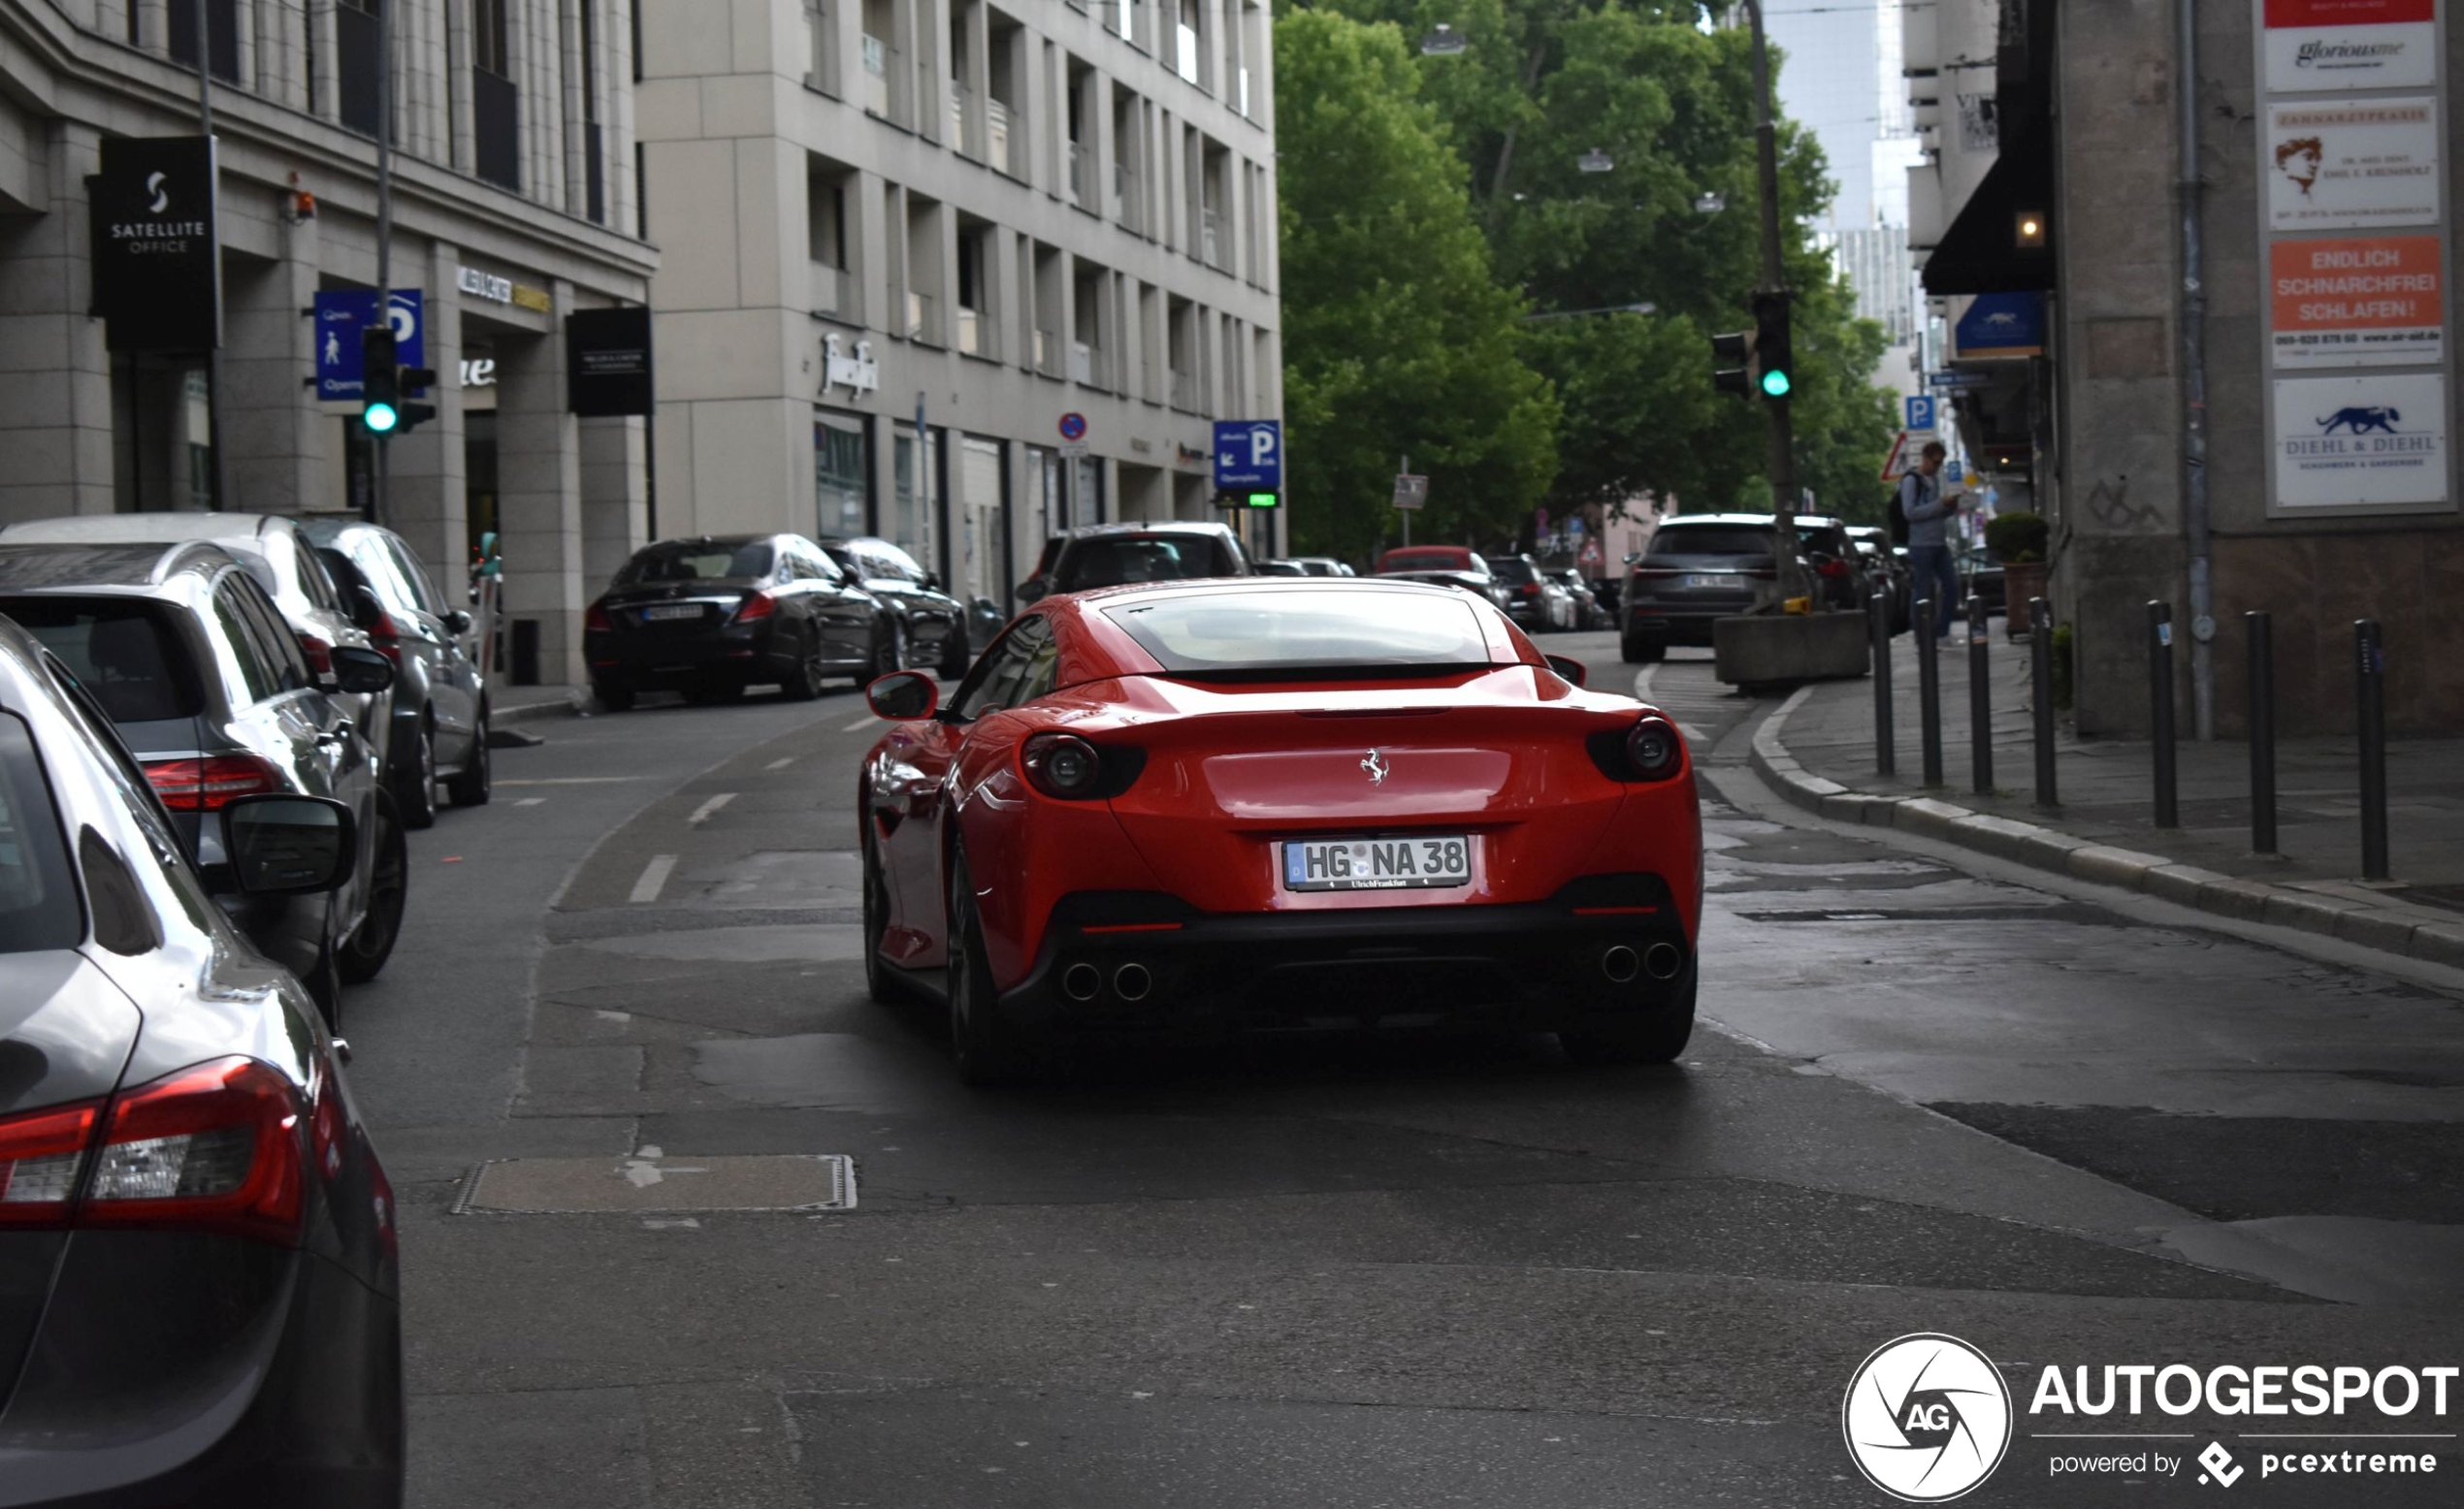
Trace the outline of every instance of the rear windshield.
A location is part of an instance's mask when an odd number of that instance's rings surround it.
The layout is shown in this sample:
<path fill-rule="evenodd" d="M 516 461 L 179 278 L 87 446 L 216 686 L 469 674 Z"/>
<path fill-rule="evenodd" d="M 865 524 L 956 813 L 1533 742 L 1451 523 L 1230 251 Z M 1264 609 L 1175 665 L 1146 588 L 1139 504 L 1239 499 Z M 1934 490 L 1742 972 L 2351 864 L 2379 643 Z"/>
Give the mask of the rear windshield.
<path fill-rule="evenodd" d="M 773 548 L 764 541 L 732 545 L 717 541 L 668 542 L 644 549 L 628 562 L 615 578 L 618 585 L 719 579 L 760 579 L 771 574 Z"/>
<path fill-rule="evenodd" d="M 1378 569 L 1382 572 L 1458 570 L 1483 570 L 1486 564 L 1476 556 L 1458 547 L 1421 551 L 1398 550 L 1387 552 L 1380 560 Z"/>
<path fill-rule="evenodd" d="M 31 734 L 23 721 L 12 714 L 0 713 L 0 953 L 74 948 L 82 941 L 82 914 L 74 889 L 57 817 L 35 756 Z"/>
<path fill-rule="evenodd" d="M 1524 584 L 1536 580 L 1538 573 L 1529 562 L 1510 557 L 1493 563 L 1493 572 L 1498 579 L 1510 585 Z"/>
<path fill-rule="evenodd" d="M 1491 661 L 1486 637 L 1469 599 L 1387 591 L 1264 589 L 1250 592 L 1203 594 L 1108 608 L 1105 614 L 1172 674 L 1231 679 L 1362 675 L 1404 669 L 1439 672 L 1485 666 Z"/>
<path fill-rule="evenodd" d="M 1059 591 L 1075 592 L 1115 585 L 1205 578 L 1224 574 L 1212 541 L 1202 537 L 1121 536 L 1087 539 L 1066 554 L 1058 586 Z"/>
<path fill-rule="evenodd" d="M 1654 534 L 1649 553 L 1654 556 L 1723 556 L 1768 555 L 1771 550 L 1771 530 L 1768 527 L 1747 526 L 1706 526 L 1687 527 L 1664 526 Z"/>
<path fill-rule="evenodd" d="M 203 691 L 185 646 L 164 617 L 165 609 L 136 600 L 30 596 L 0 598 L 0 612 L 16 621 L 54 653 L 96 698 L 115 723 L 124 724 L 195 717 L 204 707 Z"/>

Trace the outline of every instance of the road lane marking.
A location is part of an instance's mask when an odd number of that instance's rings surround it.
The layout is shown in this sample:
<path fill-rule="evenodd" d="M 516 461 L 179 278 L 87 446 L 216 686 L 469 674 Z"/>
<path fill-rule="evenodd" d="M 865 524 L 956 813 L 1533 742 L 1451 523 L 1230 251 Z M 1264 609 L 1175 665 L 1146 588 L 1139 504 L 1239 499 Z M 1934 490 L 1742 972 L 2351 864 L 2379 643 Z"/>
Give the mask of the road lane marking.
<path fill-rule="evenodd" d="M 698 826 L 734 799 L 735 793 L 730 792 L 715 795 L 706 801 L 689 817 L 689 825 Z"/>
<path fill-rule="evenodd" d="M 565 778 L 498 779 L 493 784 L 499 787 L 531 787 L 580 786 L 629 783 L 640 778 L 632 777 L 573 777 Z"/>
<path fill-rule="evenodd" d="M 532 807 L 543 804 L 547 798 L 539 797 L 529 797 L 520 799 L 513 805 L 520 807 Z"/>
<path fill-rule="evenodd" d="M 794 762 L 794 756 L 788 756 L 770 762 L 764 769 L 775 771 L 785 768 Z"/>
<path fill-rule="evenodd" d="M 867 714 L 866 716 L 845 726 L 841 731 L 850 732 L 859 731 L 881 721 L 876 715 Z"/>
<path fill-rule="evenodd" d="M 676 863 L 677 856 L 670 854 L 659 854 L 652 857 L 632 888 L 629 900 L 634 904 L 652 903 L 657 900 Z"/>
<path fill-rule="evenodd" d="M 1698 744 L 1704 742 L 1705 736 L 1699 726 L 1680 722 L 1677 725 L 1681 733 L 1689 743 Z"/>

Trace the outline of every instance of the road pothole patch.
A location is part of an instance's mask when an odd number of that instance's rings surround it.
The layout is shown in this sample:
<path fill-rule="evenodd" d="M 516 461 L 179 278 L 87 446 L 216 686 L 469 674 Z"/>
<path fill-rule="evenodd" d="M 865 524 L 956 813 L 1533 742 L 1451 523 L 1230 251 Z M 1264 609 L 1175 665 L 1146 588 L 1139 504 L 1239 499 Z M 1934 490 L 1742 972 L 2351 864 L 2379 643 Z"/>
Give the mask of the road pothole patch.
<path fill-rule="evenodd" d="M 842 1154 L 671 1157 L 653 1147 L 632 1155 L 619 1158 L 504 1159 L 480 1164 L 467 1175 L 453 1213 L 562 1214 L 715 1212 L 821 1212 L 853 1210 L 857 1204 L 857 1180 L 853 1158 Z"/>

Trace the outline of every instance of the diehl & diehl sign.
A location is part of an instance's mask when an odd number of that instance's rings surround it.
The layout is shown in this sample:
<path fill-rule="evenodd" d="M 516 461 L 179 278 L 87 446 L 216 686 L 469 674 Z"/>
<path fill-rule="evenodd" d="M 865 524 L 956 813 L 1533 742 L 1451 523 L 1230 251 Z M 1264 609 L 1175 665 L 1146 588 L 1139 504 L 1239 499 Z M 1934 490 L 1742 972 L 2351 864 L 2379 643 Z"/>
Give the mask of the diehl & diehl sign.
<path fill-rule="evenodd" d="M 217 178 L 213 142 L 205 138 L 139 139 L 113 138 L 101 143 L 101 172 L 90 181 L 95 309 L 107 322 L 107 345 L 113 350 L 205 351 L 221 345 L 220 264 L 216 213 Z"/>

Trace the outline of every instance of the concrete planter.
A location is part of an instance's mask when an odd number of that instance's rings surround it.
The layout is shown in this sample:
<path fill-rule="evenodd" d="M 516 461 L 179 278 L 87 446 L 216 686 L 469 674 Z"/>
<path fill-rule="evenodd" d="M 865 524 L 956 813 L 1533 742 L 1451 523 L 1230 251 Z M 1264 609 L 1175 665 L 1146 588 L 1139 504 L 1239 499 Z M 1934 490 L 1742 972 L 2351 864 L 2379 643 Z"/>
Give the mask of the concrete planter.
<path fill-rule="evenodd" d="M 1871 669 L 1867 615 L 1846 612 L 1774 616 L 1728 617 L 1714 621 L 1715 674 L 1724 684 L 1754 686 L 1864 676 Z"/>

